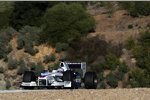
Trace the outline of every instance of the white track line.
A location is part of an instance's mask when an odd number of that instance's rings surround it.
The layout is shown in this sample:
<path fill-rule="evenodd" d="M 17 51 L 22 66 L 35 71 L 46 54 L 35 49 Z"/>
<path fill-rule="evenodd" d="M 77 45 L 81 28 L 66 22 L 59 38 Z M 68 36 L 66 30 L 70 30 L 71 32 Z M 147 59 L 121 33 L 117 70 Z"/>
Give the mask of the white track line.
<path fill-rule="evenodd" d="M 0 93 L 19 93 L 32 92 L 55 92 L 59 90 L 53 90 L 55 89 L 51 90 L 0 90 Z M 61 91 L 60 89 L 59 91 Z"/>

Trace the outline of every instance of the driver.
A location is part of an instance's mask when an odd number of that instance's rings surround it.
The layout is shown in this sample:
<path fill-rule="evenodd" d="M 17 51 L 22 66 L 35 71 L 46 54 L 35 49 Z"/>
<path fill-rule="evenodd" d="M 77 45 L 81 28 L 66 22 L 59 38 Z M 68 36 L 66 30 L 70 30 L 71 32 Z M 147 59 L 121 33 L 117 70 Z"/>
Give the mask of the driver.
<path fill-rule="evenodd" d="M 63 62 L 61 62 L 58 69 L 56 70 L 59 72 L 65 72 L 63 71 L 69 70 L 69 69 L 65 63 Z"/>

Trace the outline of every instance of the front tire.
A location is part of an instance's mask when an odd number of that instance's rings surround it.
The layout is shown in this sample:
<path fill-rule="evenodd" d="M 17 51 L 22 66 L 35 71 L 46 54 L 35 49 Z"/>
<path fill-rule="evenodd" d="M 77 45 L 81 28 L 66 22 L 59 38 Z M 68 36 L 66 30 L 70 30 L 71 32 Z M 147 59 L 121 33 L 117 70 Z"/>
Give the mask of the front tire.
<path fill-rule="evenodd" d="M 71 81 L 71 88 L 73 89 L 74 88 L 73 75 L 73 71 L 66 71 L 64 72 L 63 73 L 63 81 Z"/>
<path fill-rule="evenodd" d="M 36 77 L 34 72 L 30 71 L 25 71 L 24 75 L 23 76 L 23 82 L 27 82 L 36 81 Z"/>
<path fill-rule="evenodd" d="M 25 71 L 24 75 L 23 76 L 23 82 L 29 82 L 36 81 L 36 77 L 34 72 L 30 71 Z M 23 86 L 24 89 L 34 89 L 34 86 Z"/>

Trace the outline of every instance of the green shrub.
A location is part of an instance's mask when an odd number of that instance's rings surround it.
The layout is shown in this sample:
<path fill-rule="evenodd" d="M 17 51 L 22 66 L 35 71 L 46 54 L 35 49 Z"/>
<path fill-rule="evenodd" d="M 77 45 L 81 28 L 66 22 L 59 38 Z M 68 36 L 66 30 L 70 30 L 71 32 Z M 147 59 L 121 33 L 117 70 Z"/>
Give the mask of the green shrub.
<path fill-rule="evenodd" d="M 119 80 L 123 80 L 124 76 L 125 72 L 124 74 L 122 71 L 118 71 L 114 73 L 114 74 L 118 81 Z"/>
<path fill-rule="evenodd" d="M 150 30 L 147 30 L 140 33 L 140 38 L 138 39 L 139 45 L 146 47 L 150 45 Z"/>
<path fill-rule="evenodd" d="M 123 44 L 122 43 L 118 43 L 118 45 L 115 45 L 110 42 L 109 41 L 106 51 L 107 49 L 107 55 L 110 53 L 116 56 L 116 57 L 120 57 L 122 54 Z M 106 56 L 106 55 L 105 54 L 105 56 Z"/>
<path fill-rule="evenodd" d="M 117 71 L 114 73 L 115 77 L 119 80 L 122 80 L 124 78 L 124 74 L 128 72 L 128 67 L 124 61 L 123 63 L 119 63 Z"/>
<path fill-rule="evenodd" d="M 8 44 L 9 42 L 12 38 L 15 32 L 16 32 L 13 28 L 9 27 L 8 28 L 4 28 L 4 29 L 0 31 L 0 38 L 2 39 L 1 42 L 5 43 L 3 44 Z"/>
<path fill-rule="evenodd" d="M 66 60 L 67 56 L 67 52 L 64 52 L 60 54 L 60 56 L 59 61 Z"/>
<path fill-rule="evenodd" d="M 12 27 L 8 27 L 5 29 L 4 30 L 7 36 L 9 41 L 10 41 L 12 37 L 17 31 L 13 28 Z"/>
<path fill-rule="evenodd" d="M 20 60 L 19 63 L 17 73 L 19 75 L 25 74 L 23 73 L 29 69 L 27 68 L 25 63 L 24 60 Z"/>
<path fill-rule="evenodd" d="M 26 52 L 33 56 L 37 53 L 38 53 L 38 49 L 34 49 L 33 46 L 32 42 L 26 42 L 25 46 L 24 47 L 24 52 Z"/>
<path fill-rule="evenodd" d="M 150 30 L 150 23 L 148 23 L 147 26 Z"/>
<path fill-rule="evenodd" d="M 4 58 L 6 55 L 4 48 L 0 48 L 0 59 Z M 0 43 L 0 45 L 1 45 L 1 44 Z"/>
<path fill-rule="evenodd" d="M 52 6 L 57 4 L 58 3 L 60 2 L 50 2 L 46 1 L 32 2 L 34 1 L 28 2 L 24 1 L 22 2 L 15 2 L 13 6 L 14 7 L 13 12 L 10 17 L 10 25 L 14 27 L 15 29 L 19 29 L 26 25 L 35 26 L 40 26 L 41 24 L 41 18 L 45 12 L 47 8 L 52 7 Z"/>
<path fill-rule="evenodd" d="M 20 35 L 18 35 L 17 40 L 17 48 L 18 50 L 23 49 L 23 48 L 25 45 L 24 36 Z"/>
<path fill-rule="evenodd" d="M 1 1 L 0 4 L 0 8 L 1 6 L 0 11 L 0 29 L 5 28 L 9 26 L 9 21 L 10 19 L 9 18 L 12 12 L 13 8 L 13 3 L 15 2 L 11 2 Z"/>
<path fill-rule="evenodd" d="M 150 2 L 138 1 L 139 2 L 131 1 L 133 2 L 129 1 L 131 2 L 120 2 L 120 5 L 130 13 L 128 14 L 134 17 L 135 17 L 144 16 L 142 15 L 146 16 L 150 15 Z"/>
<path fill-rule="evenodd" d="M 102 81 L 98 84 L 98 88 L 102 89 L 106 89 L 106 84 Z"/>
<path fill-rule="evenodd" d="M 107 49 L 108 47 L 109 45 L 110 47 L 109 43 L 108 43 L 104 40 L 99 38 L 99 36 L 96 36 L 91 38 L 85 39 L 78 39 L 70 44 L 70 47 L 67 52 L 68 53 L 67 58 L 67 59 L 72 60 L 77 60 L 75 61 L 80 60 L 78 61 L 83 60 L 87 62 L 87 63 L 91 63 L 95 62 L 98 58 L 98 57 L 102 56 L 102 57 L 107 55 L 108 53 Z"/>
<path fill-rule="evenodd" d="M 128 24 L 128 29 L 133 29 L 133 25 L 131 23 L 129 26 Z"/>
<path fill-rule="evenodd" d="M 83 7 L 83 6 L 77 3 L 66 4 L 64 3 L 59 3 L 59 4 L 51 8 L 47 9 L 46 13 L 44 14 L 43 21 L 44 30 L 43 28 L 43 34 L 41 34 L 41 39 L 46 42 L 50 42 L 50 43 L 54 44 L 58 42 L 66 43 L 70 43 L 74 40 L 80 37 L 81 34 L 85 34 L 89 32 L 89 31 L 93 31 L 95 28 L 95 23 L 94 18 L 91 17 L 86 11 Z"/>
<path fill-rule="evenodd" d="M 90 70 L 92 71 L 96 71 L 98 73 L 104 72 L 102 71 L 105 69 L 105 65 L 103 63 L 99 63 L 97 64 L 91 65 Z"/>
<path fill-rule="evenodd" d="M 56 60 L 56 56 L 53 52 L 50 56 L 50 61 L 54 62 Z"/>
<path fill-rule="evenodd" d="M 45 70 L 44 69 L 44 67 L 41 62 L 38 62 L 36 65 L 31 67 L 32 68 L 36 69 L 35 70 L 35 73 L 37 76 L 40 75 L 41 71 Z"/>
<path fill-rule="evenodd" d="M 108 74 L 106 77 L 106 81 L 108 85 L 110 85 L 111 88 L 116 88 L 118 85 L 118 80 L 114 74 L 112 73 Z"/>
<path fill-rule="evenodd" d="M 28 40 L 32 41 L 33 46 L 34 45 L 37 45 L 37 47 L 40 43 L 40 38 L 39 37 L 42 31 L 42 28 L 38 27 L 30 26 L 25 26 L 19 30 L 20 33 L 25 35 L 24 39 L 25 38 Z M 27 42 L 27 41 L 26 40 L 26 42 Z"/>
<path fill-rule="evenodd" d="M 107 56 L 106 54 L 105 61 L 106 59 L 105 63 L 105 67 L 106 69 L 115 70 L 119 64 L 119 59 L 113 54 L 108 54 Z"/>
<path fill-rule="evenodd" d="M 8 58 L 8 69 L 16 69 L 18 65 L 18 64 L 17 60 L 12 58 Z"/>
<path fill-rule="evenodd" d="M 13 50 L 11 45 L 9 44 L 7 45 L 5 51 L 6 49 L 6 54 L 8 54 Z"/>
<path fill-rule="evenodd" d="M 100 82 L 104 80 L 103 73 L 102 71 L 101 73 L 97 73 L 98 75 L 97 74 L 98 78 L 98 79 Z"/>
<path fill-rule="evenodd" d="M 42 28 L 27 26 L 25 26 L 19 30 L 20 33 L 17 38 L 17 46 L 18 44 L 17 49 L 20 49 L 25 48 L 26 52 L 27 52 L 33 55 L 35 54 L 35 50 L 31 49 L 34 47 L 32 46 L 38 46 L 40 43 L 41 42 L 39 37 L 42 30 Z"/>
<path fill-rule="evenodd" d="M 6 80 L 6 89 L 10 89 L 11 85 L 11 82 L 8 80 Z"/>
<path fill-rule="evenodd" d="M 119 72 L 127 73 L 128 71 L 128 67 L 125 62 L 121 63 L 120 62 L 118 69 Z"/>
<path fill-rule="evenodd" d="M 130 83 L 132 87 L 150 87 L 150 72 L 149 74 L 150 70 L 150 61 L 149 63 L 150 59 L 150 51 L 149 53 L 150 49 L 150 30 L 146 30 L 146 31 L 141 32 L 137 42 L 135 46 L 132 51 L 133 54 L 136 59 L 138 68 L 137 68 L 133 70 L 132 71 L 130 74 Z"/>
<path fill-rule="evenodd" d="M 150 82 L 148 77 L 150 76 L 147 77 L 146 72 L 143 70 L 139 68 L 135 68 L 137 69 L 132 70 L 130 74 L 129 75 L 130 79 L 130 83 L 132 87 L 150 87 Z"/>
<path fill-rule="evenodd" d="M 59 62 L 54 63 L 52 66 L 49 66 L 53 69 L 57 69 L 59 66 Z"/>
<path fill-rule="evenodd" d="M 58 52 L 58 53 L 62 51 L 66 51 L 69 46 L 67 43 L 56 43 L 55 49 L 56 47 L 56 52 Z"/>
<path fill-rule="evenodd" d="M 131 37 L 129 37 L 126 42 L 125 45 L 125 46 L 128 50 L 132 50 L 130 49 L 134 48 L 135 44 L 135 42 L 133 38 Z"/>
<path fill-rule="evenodd" d="M 0 67 L 0 73 L 4 73 L 4 71 L 5 71 L 3 67 Z"/>
<path fill-rule="evenodd" d="M 6 54 L 4 55 L 3 56 L 3 60 L 4 62 L 8 62 L 8 58 Z"/>
<path fill-rule="evenodd" d="M 48 63 L 52 61 L 53 63 L 56 59 L 56 55 L 53 53 L 50 55 L 48 55 L 44 56 L 44 60 L 43 61 L 44 63 Z"/>
<path fill-rule="evenodd" d="M 43 59 L 43 62 L 47 64 L 48 63 L 50 62 L 50 55 L 45 55 Z"/>
<path fill-rule="evenodd" d="M 150 64 L 149 60 L 150 58 L 150 51 L 149 53 L 150 47 L 150 31 L 144 31 L 146 32 L 142 32 L 140 35 L 140 39 L 139 37 L 137 44 L 136 42 L 136 46 L 133 48 L 132 52 L 137 61 L 137 63 L 136 63 L 138 67 L 139 67 L 148 71 L 149 73 L 150 69 L 150 66 L 149 68 Z"/>
<path fill-rule="evenodd" d="M 14 33 L 13 34 L 14 30 L 11 28 L 6 28 L 0 31 L 0 48 L 1 46 L 0 51 L 0 59 L 5 58 L 6 58 L 6 57 L 8 54 L 9 53 L 12 51 L 12 48 L 10 44 L 9 43 L 12 38 Z"/>
<path fill-rule="evenodd" d="M 114 3 L 112 2 L 106 2 L 105 1 L 104 6 L 108 11 L 107 14 L 108 12 L 108 18 L 111 18 L 115 9 L 114 8 Z"/>

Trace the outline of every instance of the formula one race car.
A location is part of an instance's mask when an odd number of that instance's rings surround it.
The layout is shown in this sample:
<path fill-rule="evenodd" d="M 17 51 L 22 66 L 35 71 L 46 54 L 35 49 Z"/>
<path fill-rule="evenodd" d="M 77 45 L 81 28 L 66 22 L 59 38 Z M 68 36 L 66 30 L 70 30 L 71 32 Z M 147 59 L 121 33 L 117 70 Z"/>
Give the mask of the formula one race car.
<path fill-rule="evenodd" d="M 86 64 L 85 62 L 77 63 L 60 62 L 59 68 L 57 70 L 53 70 L 51 71 L 45 70 L 38 76 L 35 75 L 34 71 L 25 71 L 24 75 L 23 76 L 23 82 L 21 83 L 21 87 L 23 87 L 25 89 L 34 89 L 36 87 L 38 88 L 45 87 L 49 89 L 50 88 L 71 88 L 73 89 L 82 88 L 80 87 L 84 88 L 84 87 L 88 89 L 96 89 L 97 87 L 98 79 L 97 81 L 97 76 L 95 72 L 86 72 Z M 79 70 L 80 69 L 82 70 Z"/>

